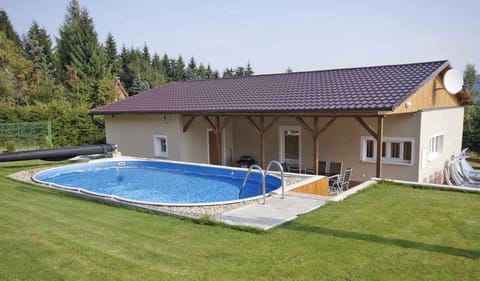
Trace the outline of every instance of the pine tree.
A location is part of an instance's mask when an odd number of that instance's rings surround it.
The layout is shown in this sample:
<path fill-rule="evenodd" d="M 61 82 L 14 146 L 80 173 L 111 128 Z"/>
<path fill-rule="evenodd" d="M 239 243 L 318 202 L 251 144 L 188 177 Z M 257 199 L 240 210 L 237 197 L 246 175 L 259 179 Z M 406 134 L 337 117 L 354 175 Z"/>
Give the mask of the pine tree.
<path fill-rule="evenodd" d="M 18 34 L 14 29 L 12 24 L 11 23 L 7 14 L 3 9 L 0 9 L 0 31 L 4 33 L 6 37 L 6 39 L 10 40 L 14 42 L 15 46 L 20 47 L 22 46 L 20 38 Z"/>
<path fill-rule="evenodd" d="M 161 62 L 163 69 L 165 75 L 168 81 L 172 81 L 171 77 L 170 76 L 171 70 L 170 61 L 167 54 L 164 54 L 161 60 Z"/>
<path fill-rule="evenodd" d="M 206 79 L 207 79 L 206 69 L 204 65 L 202 64 L 204 63 L 200 63 L 199 67 L 198 68 L 198 75 L 199 79 L 203 80 Z"/>
<path fill-rule="evenodd" d="M 75 71 L 80 79 L 80 89 L 79 94 L 86 96 L 84 97 L 75 97 L 80 100 L 88 100 L 93 106 L 95 103 L 95 98 L 97 94 L 98 87 L 98 83 L 104 76 L 109 75 L 107 65 L 107 60 L 103 49 L 98 41 L 98 37 L 94 27 L 93 20 L 89 15 L 85 8 L 80 9 L 79 5 L 77 0 L 72 0 L 67 8 L 67 12 L 64 23 L 60 29 L 60 37 L 57 43 L 57 53 L 60 73 L 59 77 L 62 82 L 66 82 L 68 77 L 67 72 L 67 66 L 71 66 Z"/>
<path fill-rule="evenodd" d="M 206 79 L 213 79 L 213 72 L 211 67 L 210 64 L 207 64 L 207 69 L 206 67 L 205 73 Z"/>
<path fill-rule="evenodd" d="M 23 39 L 23 49 L 25 57 L 33 62 L 36 69 L 41 69 L 44 73 L 48 74 L 48 78 L 54 74 L 55 66 L 54 57 L 52 49 L 52 43 L 49 36 L 44 28 L 40 28 L 38 24 L 34 21 L 31 26 L 29 30 Z"/>
<path fill-rule="evenodd" d="M 185 70 L 185 64 L 181 55 L 180 54 L 177 60 L 176 59 L 175 68 L 175 81 L 182 81 L 186 79 Z"/>
<path fill-rule="evenodd" d="M 115 40 L 112 34 L 110 32 L 107 34 L 107 38 L 105 42 L 105 49 L 106 61 L 109 68 L 111 69 L 111 73 L 114 75 L 118 75 L 119 71 L 118 59 L 117 56 L 117 48 Z"/>
<path fill-rule="evenodd" d="M 245 71 L 245 76 L 250 76 L 254 74 L 254 72 L 249 61 L 248 60 L 247 65 Z"/>
<path fill-rule="evenodd" d="M 71 57 L 73 46 L 76 42 L 74 42 L 74 28 L 78 25 L 77 22 L 80 15 L 80 7 L 77 0 L 72 0 L 69 4 L 67 8 L 67 13 L 65 17 L 64 24 L 60 28 L 59 32 L 60 36 L 57 40 L 56 52 L 58 65 L 57 64 L 58 77 L 61 82 L 66 81 L 67 77 L 67 65 L 72 65 L 72 57 Z"/>
<path fill-rule="evenodd" d="M 157 53 L 154 53 L 151 63 L 151 67 L 157 71 L 163 74 L 165 74 L 163 67 L 162 61 Z"/>
<path fill-rule="evenodd" d="M 147 90 L 151 88 L 150 87 L 147 82 L 141 79 L 142 78 L 137 76 L 135 77 L 134 77 L 132 85 L 129 90 L 129 92 L 133 95 Z"/>
<path fill-rule="evenodd" d="M 199 78 L 197 73 L 198 71 L 195 60 L 192 56 L 187 67 L 186 74 L 186 80 L 198 80 L 198 78 Z"/>
<path fill-rule="evenodd" d="M 170 82 L 171 81 L 177 81 L 176 76 L 177 78 L 176 74 L 177 70 L 176 66 L 177 62 L 174 58 L 168 60 L 168 64 L 169 68 L 168 69 L 167 76 Z"/>
<path fill-rule="evenodd" d="M 151 59 L 148 47 L 145 42 L 142 53 L 142 57 L 144 61 L 147 65 L 150 65 L 151 61 Z"/>
<path fill-rule="evenodd" d="M 237 77 L 241 77 L 246 75 L 245 70 L 245 68 L 240 66 L 236 68 L 235 71 L 234 76 Z"/>
<path fill-rule="evenodd" d="M 289 65 L 286 70 L 286 73 L 292 73 L 293 71 L 293 70 Z"/>
<path fill-rule="evenodd" d="M 223 73 L 222 78 L 230 78 L 235 76 L 235 71 L 231 68 L 226 68 Z"/>
<path fill-rule="evenodd" d="M 463 74 L 464 81 L 464 85 L 466 88 L 470 93 L 474 93 L 475 91 L 476 72 L 475 67 L 473 64 L 467 64 L 465 67 L 464 76 Z"/>

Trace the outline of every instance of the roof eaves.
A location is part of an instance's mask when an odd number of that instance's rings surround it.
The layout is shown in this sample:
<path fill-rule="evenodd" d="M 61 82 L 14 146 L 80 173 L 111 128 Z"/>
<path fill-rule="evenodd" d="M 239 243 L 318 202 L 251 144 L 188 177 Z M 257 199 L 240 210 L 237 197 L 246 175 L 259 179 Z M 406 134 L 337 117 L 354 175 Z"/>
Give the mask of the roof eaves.
<path fill-rule="evenodd" d="M 232 110 L 224 111 L 220 110 L 216 111 L 169 111 L 147 110 L 127 110 L 111 111 L 91 110 L 90 113 L 92 115 L 109 115 L 132 114 L 174 114 L 191 115 L 195 114 L 202 115 L 218 115 L 241 114 L 283 114 L 287 115 L 292 114 L 313 114 L 317 113 L 322 114 L 328 113 L 329 114 L 334 114 L 338 113 L 345 114 L 351 113 L 353 114 L 360 113 L 375 114 L 379 112 L 393 111 L 393 107 L 380 107 L 382 108 L 360 109 L 336 109 L 314 110 Z"/>

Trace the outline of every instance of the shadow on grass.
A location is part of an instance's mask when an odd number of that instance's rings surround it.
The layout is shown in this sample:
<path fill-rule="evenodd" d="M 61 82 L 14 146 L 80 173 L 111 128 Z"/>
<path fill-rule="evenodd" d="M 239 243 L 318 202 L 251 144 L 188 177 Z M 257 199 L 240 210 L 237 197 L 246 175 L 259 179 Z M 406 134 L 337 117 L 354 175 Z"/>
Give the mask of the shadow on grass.
<path fill-rule="evenodd" d="M 309 226 L 293 223 L 282 226 L 285 228 L 292 230 L 310 232 L 323 235 L 327 235 L 339 238 L 346 238 L 378 243 L 397 246 L 405 248 L 415 249 L 424 251 L 435 252 L 443 254 L 451 255 L 474 259 L 480 259 L 480 251 L 476 250 L 470 250 L 440 245 L 423 243 L 401 239 L 390 238 L 369 234 L 346 231 L 314 226 Z"/>

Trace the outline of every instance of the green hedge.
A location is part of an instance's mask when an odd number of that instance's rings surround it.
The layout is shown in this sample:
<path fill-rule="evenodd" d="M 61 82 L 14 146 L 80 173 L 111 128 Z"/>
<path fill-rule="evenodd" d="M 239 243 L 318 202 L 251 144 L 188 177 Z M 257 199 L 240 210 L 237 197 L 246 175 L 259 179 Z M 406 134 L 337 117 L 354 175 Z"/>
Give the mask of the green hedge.
<path fill-rule="evenodd" d="M 52 123 L 52 143 L 54 147 L 59 147 L 101 143 L 105 143 L 105 137 L 104 128 L 94 123 L 89 114 L 89 107 L 84 103 L 72 104 L 61 101 L 56 101 L 46 104 L 39 104 L 21 107 L 10 107 L 0 108 L 0 123 L 24 122 L 49 121 Z"/>

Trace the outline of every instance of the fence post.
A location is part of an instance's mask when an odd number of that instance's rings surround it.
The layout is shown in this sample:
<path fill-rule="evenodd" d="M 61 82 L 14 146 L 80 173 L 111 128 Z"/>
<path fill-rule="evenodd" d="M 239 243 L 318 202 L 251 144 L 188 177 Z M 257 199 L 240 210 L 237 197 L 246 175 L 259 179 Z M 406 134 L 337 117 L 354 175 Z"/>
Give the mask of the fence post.
<path fill-rule="evenodd" d="M 51 127 L 51 121 L 48 121 L 48 126 L 47 124 L 48 130 L 48 137 L 50 141 L 51 142 L 52 142 L 52 138 Z"/>

